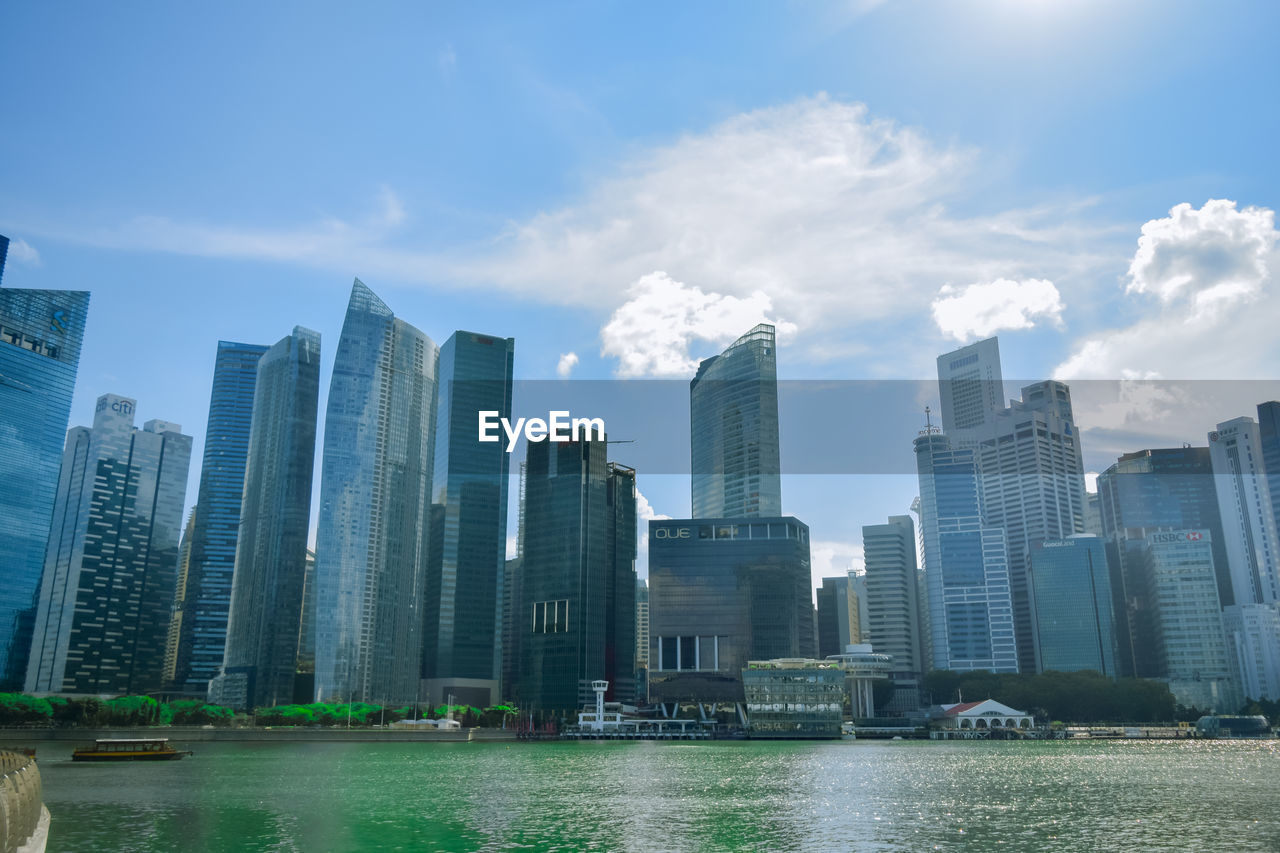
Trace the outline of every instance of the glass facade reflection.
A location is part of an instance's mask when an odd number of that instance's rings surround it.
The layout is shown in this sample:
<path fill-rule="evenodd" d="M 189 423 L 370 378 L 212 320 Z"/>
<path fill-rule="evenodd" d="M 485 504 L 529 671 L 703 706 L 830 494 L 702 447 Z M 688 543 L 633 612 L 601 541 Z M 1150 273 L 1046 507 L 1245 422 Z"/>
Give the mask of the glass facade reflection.
<path fill-rule="evenodd" d="M 920 526 L 927 592 L 933 668 L 963 671 L 983 669 L 999 672 L 1018 672 L 1018 665 L 1009 577 L 1009 565 L 1004 530 L 982 524 L 980 486 L 974 449 L 953 449 L 947 436 L 931 432 L 914 440 L 920 487 Z"/>
<path fill-rule="evenodd" d="M 774 326 L 761 324 L 746 333 L 719 355 L 702 361 L 690 385 L 692 513 L 695 518 L 747 517 L 752 516 L 774 517 L 782 514 L 781 497 L 778 401 Z"/>
<path fill-rule="evenodd" d="M 741 674 L 749 660 L 814 657 L 816 653 L 808 526 L 793 517 L 741 518 L 708 520 L 698 519 L 650 521 L 649 526 L 649 594 L 650 606 L 649 695 L 651 701 L 741 702 L 744 698 Z"/>
<path fill-rule="evenodd" d="M 1116 641 L 1110 580 L 1105 548 L 1101 539 L 1089 534 L 1065 539 L 1033 544 L 1029 557 L 1028 578 L 1031 597 L 1037 671 L 1067 671 L 1092 670 L 1116 678 Z"/>
<path fill-rule="evenodd" d="M 68 431 L 48 545 L 25 685 L 26 692 L 64 692 L 97 694 L 144 693 L 160 689 L 179 556 L 178 552 L 192 441 L 176 424 L 151 419 L 139 430 L 133 427 L 135 400 L 106 394 L 98 399 L 93 429 L 78 427 Z"/>
<path fill-rule="evenodd" d="M 211 679 L 216 676 L 224 660 L 228 616 L 240 525 L 246 463 L 259 361 L 268 348 L 264 345 L 218 341 L 199 486 L 193 536 L 182 600 L 177 603 L 179 627 L 172 688 L 178 692 L 203 696 Z"/>
<path fill-rule="evenodd" d="M 515 623 L 521 657 L 517 695 L 521 707 L 543 711 L 573 711 L 594 700 L 591 682 L 599 678 L 609 681 L 606 701 L 635 701 L 635 594 L 636 520 L 635 471 L 606 461 L 605 441 L 554 442 L 530 443 L 526 465 L 523 552 L 520 569 L 520 611 Z"/>
<path fill-rule="evenodd" d="M 317 593 L 315 690 L 317 698 L 379 702 L 412 702 L 418 699 L 422 649 L 423 600 L 430 519 L 430 493 L 438 349 L 428 336 L 401 320 L 365 285 L 356 279 L 338 344 L 326 410 L 316 570 Z"/>
<path fill-rule="evenodd" d="M 230 606 L 224 667 L 218 678 L 244 687 L 233 696 L 228 692 L 215 698 L 239 708 L 269 706 L 293 701 L 297 665 L 298 639 L 304 593 L 317 416 L 321 345 L 319 333 L 298 326 L 289 335 L 270 348 L 259 361 L 245 473 L 245 484 Z"/>
<path fill-rule="evenodd" d="M 458 331 L 440 348 L 432 501 L 434 524 L 426 584 L 423 668 L 430 703 L 445 702 L 450 692 L 490 689 L 489 705 L 501 700 L 497 689 L 502 671 L 502 613 L 506 543 L 508 474 L 511 456 L 501 442 L 480 443 L 477 436 L 478 412 L 491 410 L 508 419 L 511 413 L 514 340 Z"/>
<path fill-rule="evenodd" d="M 748 732 L 752 738 L 786 739 L 790 738 L 817 739 L 840 737 L 846 688 L 846 674 L 839 664 L 813 660 L 774 660 L 770 661 L 750 661 L 742 673 L 747 714 L 749 719 Z"/>
<path fill-rule="evenodd" d="M 36 599 L 40 583 L 89 302 L 88 292 L 0 288 L 0 479 L 9 486 L 0 491 L 0 639 L 0 690 L 20 690 L 23 684 L 30 646 Z"/>

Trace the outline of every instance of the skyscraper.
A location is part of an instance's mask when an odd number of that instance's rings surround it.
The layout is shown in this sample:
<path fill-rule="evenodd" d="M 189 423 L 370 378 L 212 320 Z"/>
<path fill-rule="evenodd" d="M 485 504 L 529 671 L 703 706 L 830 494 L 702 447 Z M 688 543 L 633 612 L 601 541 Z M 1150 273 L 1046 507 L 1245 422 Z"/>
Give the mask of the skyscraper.
<path fill-rule="evenodd" d="M 1082 454 L 1072 415 L 1070 392 L 1064 383 L 1049 381 L 1023 387 L 1021 399 L 991 416 L 988 422 L 965 433 L 976 440 L 978 464 L 982 479 L 983 523 L 1004 529 L 1009 558 L 1009 574 L 1021 671 L 1035 671 L 1034 634 L 1026 573 L 1028 551 L 1034 542 L 1061 539 L 1084 532 L 1085 500 Z"/>
<path fill-rule="evenodd" d="M 1277 528 L 1280 529 L 1280 401 L 1269 401 L 1257 405 L 1259 432 L 1259 439 L 1262 450 L 1264 467 L 1267 477 L 1270 498 Z"/>
<path fill-rule="evenodd" d="M 1018 664 L 1009 576 L 1009 559 L 1003 529 L 983 524 L 980 477 L 973 448 L 954 449 L 946 435 L 928 432 L 914 440 L 920 487 L 920 520 L 928 603 L 933 668 L 961 671 L 984 669 L 1000 672 L 1018 672 Z"/>
<path fill-rule="evenodd" d="M 1241 417 L 1218 424 L 1217 429 L 1209 434 L 1209 450 L 1222 520 L 1232 592 L 1232 602 L 1236 604 L 1280 602 L 1280 537 L 1272 504 L 1259 425 L 1251 418 Z"/>
<path fill-rule="evenodd" d="M 1160 670 L 1154 651 L 1154 604 L 1144 597 L 1148 587 L 1142 575 L 1142 543 L 1150 533 L 1184 529 L 1204 529 L 1210 533 L 1212 556 L 1221 602 L 1231 602 L 1230 579 L 1209 449 L 1202 446 L 1142 450 L 1124 455 L 1099 476 L 1098 484 L 1101 519 L 1111 575 L 1118 650 L 1117 669 L 1121 676 L 1154 677 Z"/>
<path fill-rule="evenodd" d="M 691 425 L 692 508 L 694 518 L 780 517 L 781 513 L 779 430 L 775 336 L 774 326 L 762 324 L 751 329 L 719 355 L 702 361 L 690 385 Z"/>
<path fill-rule="evenodd" d="M 192 441 L 177 425 L 157 420 L 148 421 L 140 431 L 132 426 L 136 401 L 110 394 L 98 398 L 93 428 L 77 427 L 68 431 L 42 581 L 25 687 L 28 692 L 141 693 L 160 689 Z"/>
<path fill-rule="evenodd" d="M 176 676 L 177 654 L 181 635 L 182 613 L 181 606 L 185 599 L 186 584 L 189 571 L 195 516 L 198 507 L 193 506 L 189 512 L 180 540 L 178 563 L 175 582 L 174 601 L 169 621 L 162 677 L 162 682 L 167 685 L 173 685 Z"/>
<path fill-rule="evenodd" d="M 1274 604 L 1244 604 L 1230 606 L 1224 609 L 1223 618 L 1229 661 L 1245 698 L 1254 699 L 1280 700 L 1280 609 Z"/>
<path fill-rule="evenodd" d="M 979 341 L 938 357 L 937 362 L 943 429 L 956 440 L 963 431 L 980 427 L 990 422 L 993 415 L 1004 408 L 1004 393 L 998 341 L 995 337 Z"/>
<path fill-rule="evenodd" d="M 210 680 L 218 674 L 224 658 L 228 615 L 240 524 L 246 460 L 259 361 L 267 346 L 219 340 L 217 348 L 192 542 L 183 600 L 175 604 L 180 620 L 172 688 L 178 692 L 204 697 Z"/>
<path fill-rule="evenodd" d="M 610 682 L 606 697 L 610 701 L 634 702 L 635 584 L 635 471 L 606 462 L 606 442 L 597 440 L 558 443 L 544 442 L 528 444 L 524 548 L 521 572 L 523 613 L 517 623 L 522 660 L 519 687 L 520 705 L 534 710 L 570 712 L 586 704 L 593 697 L 591 682 L 600 678 Z"/>
<path fill-rule="evenodd" d="M 857 642 L 854 638 L 857 613 L 857 603 L 852 593 L 850 577 L 846 576 L 822 578 L 822 585 L 817 591 L 817 654 L 819 658 L 843 653 L 847 645 Z"/>
<path fill-rule="evenodd" d="M 1113 678 L 1117 676 L 1115 627 L 1108 566 L 1103 541 L 1090 533 L 1059 540 L 1033 543 L 1028 564 L 1028 577 L 1032 610 L 1037 671 L 1069 671 L 1092 670 Z"/>
<path fill-rule="evenodd" d="M 292 333 L 267 350 L 258 363 L 230 606 L 224 663 L 209 691 L 210 698 L 223 704 L 243 708 L 292 702 L 297 665 L 298 639 L 305 583 L 319 386 L 320 334 L 297 326 Z"/>
<path fill-rule="evenodd" d="M 463 690 L 489 693 L 480 708 L 498 703 L 503 656 L 501 639 L 507 516 L 507 492 L 510 456 L 501 443 L 480 443 L 477 434 L 478 412 L 493 411 L 506 419 L 511 413 L 514 340 L 458 331 L 440 348 L 437 391 L 437 420 L 432 493 L 433 535 L 426 578 L 423 667 L 427 700 L 434 705 Z"/>
<path fill-rule="evenodd" d="M 892 710 L 912 710 L 919 707 L 919 686 L 925 670 L 918 593 L 915 527 L 910 516 L 890 516 L 886 524 L 864 526 L 862 530 L 864 550 L 867 623 L 864 629 L 868 640 L 876 652 L 894 656 L 889 676 L 895 687 L 895 695 L 890 706 Z"/>
<path fill-rule="evenodd" d="M 21 689 L 28 659 L 38 593 L 54 503 L 89 302 L 88 292 L 0 288 L 0 480 L 22 486 L 0 490 L 0 619 L 0 691 Z M 8 242 L 0 236 L 0 271 Z"/>
<path fill-rule="evenodd" d="M 336 354 L 326 412 L 317 554 L 316 693 L 318 698 L 380 702 L 412 702 L 418 699 L 422 652 L 423 600 L 429 531 L 438 348 L 425 334 L 401 320 L 358 278 L 354 283 Z"/>
<path fill-rule="evenodd" d="M 1152 603 L 1155 676 L 1167 681 L 1179 704 L 1204 710 L 1227 712 L 1237 710 L 1241 700 L 1229 662 L 1213 565 L 1211 536 L 1208 530 L 1177 530 L 1149 534 L 1142 543 L 1142 573 L 1147 587 L 1145 598 Z"/>
<path fill-rule="evenodd" d="M 654 702 L 742 703 L 744 699 L 741 672 L 750 660 L 814 657 L 816 652 L 808 527 L 794 517 L 657 520 L 649 522 L 650 649 L 649 654 L 649 696 Z"/>

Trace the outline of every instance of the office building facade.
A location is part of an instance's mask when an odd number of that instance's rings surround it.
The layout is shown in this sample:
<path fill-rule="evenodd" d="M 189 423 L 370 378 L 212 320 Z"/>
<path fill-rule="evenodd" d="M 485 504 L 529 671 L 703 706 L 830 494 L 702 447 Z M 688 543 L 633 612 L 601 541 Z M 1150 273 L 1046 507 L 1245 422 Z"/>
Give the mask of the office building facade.
<path fill-rule="evenodd" d="M 1227 643 L 1228 657 L 1244 699 L 1280 701 L 1280 606 L 1273 604 L 1246 604 L 1229 606 L 1223 609 L 1223 620 Z"/>
<path fill-rule="evenodd" d="M 808 526 L 792 517 L 732 519 L 655 520 L 649 523 L 649 585 L 650 607 L 649 697 L 653 702 L 744 702 L 741 673 L 750 660 L 816 657 Z"/>
<path fill-rule="evenodd" d="M 1264 469 L 1267 475 L 1268 490 L 1276 526 L 1280 530 L 1280 401 L 1270 401 L 1258 404 L 1257 408 L 1259 432 L 1259 440 L 1262 452 Z"/>
<path fill-rule="evenodd" d="M 507 493 L 510 456 L 500 442 L 482 443 L 477 440 L 478 412 L 491 411 L 509 419 L 511 410 L 514 340 L 458 331 L 440 349 L 437 391 L 437 422 L 432 492 L 433 534 L 427 570 L 424 627 L 423 674 L 426 698 L 432 705 L 445 702 L 450 694 L 488 690 L 490 698 L 479 707 L 498 703 L 502 670 L 502 615 L 506 553 Z"/>
<path fill-rule="evenodd" d="M 690 385 L 692 512 L 695 518 L 777 517 L 782 513 L 775 327 L 763 323 L 750 330 L 719 355 L 702 361 Z"/>
<path fill-rule="evenodd" d="M 135 400 L 109 394 L 98 398 L 93 428 L 77 427 L 68 431 L 48 545 L 24 690 L 37 693 L 144 693 L 160 689 L 177 564 L 192 440 L 174 423 L 150 420 L 139 430 L 134 427 Z"/>
<path fill-rule="evenodd" d="M 1049 381 L 1023 387 L 1021 399 L 991 416 L 987 423 L 968 432 L 976 442 L 978 467 L 981 473 L 983 517 L 985 524 L 1003 529 L 1008 549 L 1010 580 L 1020 667 L 1023 672 L 1034 672 L 1035 662 L 1031 604 L 1026 575 L 1028 549 L 1038 541 L 1062 539 L 1085 530 L 1085 494 L 1082 455 L 1073 418 L 1069 388 L 1064 383 Z"/>
<path fill-rule="evenodd" d="M 88 292 L 0 288 L 0 477 L 7 483 L 22 483 L 22 488 L 0 490 L 0 575 L 5 580 L 0 586 L 0 690 L 21 690 L 24 680 L 51 521 L 89 303 Z"/>
<path fill-rule="evenodd" d="M 1097 536 L 1086 534 L 1063 539 L 1035 543 L 1030 552 L 1028 571 L 1037 672 L 1092 670 L 1113 678 L 1117 677 L 1115 625 L 1110 575 L 1103 541 Z"/>
<path fill-rule="evenodd" d="M 525 506 L 519 618 L 516 625 L 521 656 L 518 695 L 521 707 L 544 713 L 573 711 L 593 700 L 592 680 L 608 680 L 607 701 L 635 702 L 635 587 L 636 524 L 635 471 L 607 462 L 605 440 L 529 443 L 526 463 Z"/>
<path fill-rule="evenodd" d="M 910 516 L 890 516 L 886 524 L 864 526 L 862 530 L 864 551 L 867 621 L 865 631 L 867 640 L 878 653 L 892 655 L 892 663 L 889 675 L 894 684 L 895 694 L 889 706 L 892 711 L 907 711 L 919 707 L 919 687 L 925 670 L 918 591 L 915 526 Z"/>
<path fill-rule="evenodd" d="M 208 420 L 206 431 L 193 536 L 182 601 L 176 603 L 180 628 L 175 656 L 173 691 L 204 697 L 210 680 L 218 674 L 224 659 L 228 617 L 239 532 L 245 470 L 259 362 L 267 346 L 219 340 L 217 347 Z"/>
<path fill-rule="evenodd" d="M 1157 669 L 1155 676 L 1167 681 L 1179 704 L 1204 710 L 1231 712 L 1239 707 L 1240 699 L 1229 661 L 1213 563 L 1211 533 L 1207 530 L 1178 530 L 1150 533 L 1143 541 L 1141 554 L 1147 601 L 1151 602 L 1153 615 L 1153 648 Z"/>
<path fill-rule="evenodd" d="M 993 415 L 1004 408 L 1004 393 L 998 341 L 995 337 L 979 341 L 937 357 L 937 368 L 941 405 L 942 427 L 954 440 L 963 435 L 965 431 L 979 428 L 991 422 Z"/>
<path fill-rule="evenodd" d="M 946 435 L 928 432 L 914 441 L 920 488 L 920 532 L 927 590 L 932 668 L 962 671 L 984 669 L 999 672 L 1019 672 L 1009 574 L 1009 558 L 1003 529 L 983 524 L 980 477 L 973 448 L 954 448 Z"/>
<path fill-rule="evenodd" d="M 316 569 L 317 596 L 315 689 L 317 698 L 374 702 L 416 702 L 420 696 L 424 587 L 431 518 L 430 507 L 438 350 L 430 338 L 400 318 L 359 279 L 355 281 L 336 352 L 326 411 Z"/>
<path fill-rule="evenodd" d="M 209 691 L 211 700 L 242 709 L 293 702 L 305 582 L 317 418 L 321 342 L 319 333 L 297 326 L 292 333 L 268 349 L 259 361 L 248 446 L 224 663 Z"/>
<path fill-rule="evenodd" d="M 1118 651 L 1117 669 L 1121 676 L 1154 677 L 1160 668 L 1152 643 L 1154 605 L 1145 598 L 1146 583 L 1142 574 L 1143 542 L 1149 533 L 1185 529 L 1203 529 L 1209 531 L 1220 602 L 1231 602 L 1231 586 L 1209 449 L 1203 446 L 1143 450 L 1123 455 L 1099 476 L 1098 487 L 1101 520 L 1111 576 Z"/>
<path fill-rule="evenodd" d="M 857 617 L 857 604 L 848 575 L 840 577 L 822 578 L 822 585 L 816 592 L 817 645 L 819 658 L 842 653 L 847 645 L 858 642 L 857 637 L 858 630 L 855 626 Z"/>
<path fill-rule="evenodd" d="M 1272 504 L 1259 425 L 1252 418 L 1240 417 L 1218 424 L 1217 429 L 1209 434 L 1209 449 L 1220 512 L 1232 592 L 1231 603 L 1239 604 L 1280 602 L 1280 537 Z"/>

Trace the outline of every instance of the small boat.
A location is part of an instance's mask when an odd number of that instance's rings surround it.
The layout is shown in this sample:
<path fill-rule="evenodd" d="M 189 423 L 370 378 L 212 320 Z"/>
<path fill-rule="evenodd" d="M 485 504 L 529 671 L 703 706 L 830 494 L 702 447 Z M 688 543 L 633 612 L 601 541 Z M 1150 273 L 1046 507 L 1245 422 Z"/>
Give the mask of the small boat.
<path fill-rule="evenodd" d="M 189 751 L 179 751 L 170 746 L 167 738 L 141 738 L 137 739 L 98 739 L 93 747 L 84 747 L 73 750 L 72 761 L 141 761 L 174 760 L 193 754 Z"/>

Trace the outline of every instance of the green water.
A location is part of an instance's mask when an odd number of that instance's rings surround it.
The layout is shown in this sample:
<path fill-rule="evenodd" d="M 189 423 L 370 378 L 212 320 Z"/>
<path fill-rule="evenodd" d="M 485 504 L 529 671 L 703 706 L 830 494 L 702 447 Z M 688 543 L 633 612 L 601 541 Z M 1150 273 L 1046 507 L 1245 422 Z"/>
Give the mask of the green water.
<path fill-rule="evenodd" d="M 366 744 L 358 743 L 252 744 L 193 743 L 194 758 L 157 764 L 76 764 L 40 749 L 46 800 L 53 817 L 50 851 L 642 850 L 647 851 L 760 850 L 1177 850 L 1280 851 L 1280 746 L 1279 742 L 858 742 L 817 743 L 745 742 L 709 743 Z"/>

